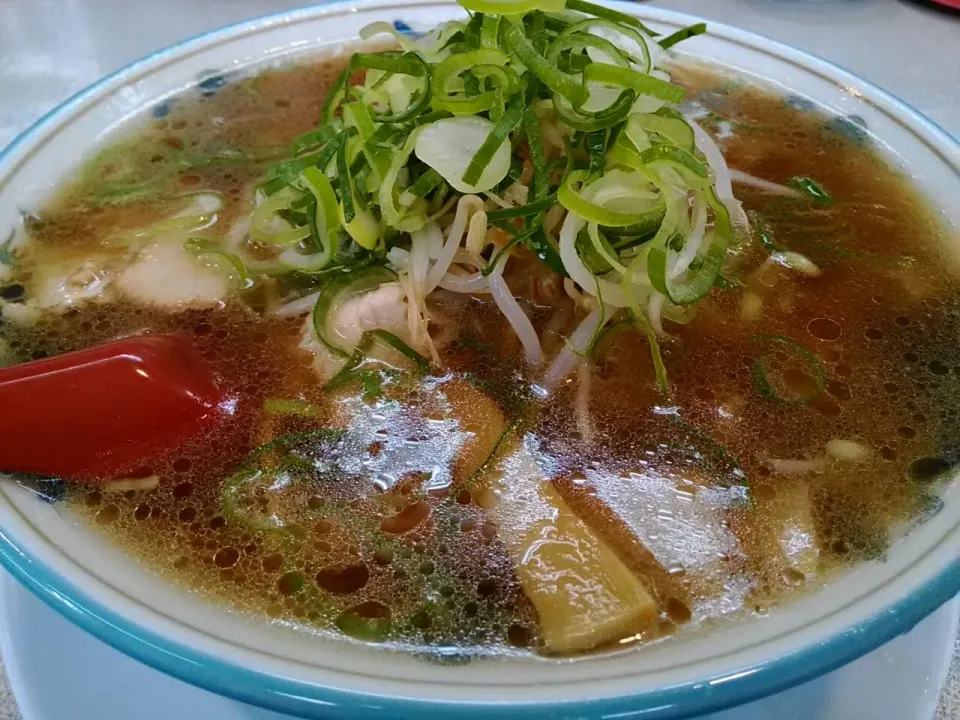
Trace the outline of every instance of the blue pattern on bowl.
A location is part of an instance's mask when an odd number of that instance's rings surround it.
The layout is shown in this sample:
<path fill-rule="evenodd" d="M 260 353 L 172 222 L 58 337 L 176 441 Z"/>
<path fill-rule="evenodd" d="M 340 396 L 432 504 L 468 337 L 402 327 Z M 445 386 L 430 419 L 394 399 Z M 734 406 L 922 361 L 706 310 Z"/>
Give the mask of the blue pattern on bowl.
<path fill-rule="evenodd" d="M 785 98 L 788 105 L 798 110 L 805 111 L 814 111 L 817 107 L 815 102 L 805 97 L 794 94 L 790 94 Z"/>
<path fill-rule="evenodd" d="M 169 114 L 173 101 L 171 100 L 167 100 L 153 107 L 152 112 L 152 116 L 155 118 L 162 118 Z"/>
<path fill-rule="evenodd" d="M 204 78 L 199 81 L 198 86 L 202 91 L 202 95 L 206 97 L 214 95 L 216 91 L 227 84 L 227 79 L 225 75 L 213 71 L 213 74 L 205 73 L 200 77 Z"/>
<path fill-rule="evenodd" d="M 416 31 L 403 20 L 397 19 L 393 23 L 394 29 L 403 34 L 415 39 L 422 37 L 424 33 Z"/>
<path fill-rule="evenodd" d="M 863 118 L 857 115 L 850 115 L 848 116 L 837 116 L 828 121 L 825 126 L 826 130 L 840 135 L 859 146 L 864 146 L 870 144 L 870 136 L 865 122 Z"/>

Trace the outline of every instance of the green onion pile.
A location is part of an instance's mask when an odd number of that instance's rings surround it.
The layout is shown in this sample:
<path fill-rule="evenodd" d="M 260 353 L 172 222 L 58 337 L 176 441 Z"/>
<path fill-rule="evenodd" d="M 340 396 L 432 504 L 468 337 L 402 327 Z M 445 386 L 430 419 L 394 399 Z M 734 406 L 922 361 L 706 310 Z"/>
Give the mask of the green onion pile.
<path fill-rule="evenodd" d="M 292 158 L 271 166 L 259 187 L 249 235 L 258 246 L 270 248 L 283 271 L 313 274 L 333 273 L 338 297 L 373 289 L 377 283 L 398 283 L 414 317 L 408 342 L 436 358 L 427 329 L 425 298 L 435 289 L 491 295 L 518 335 L 530 365 L 543 363 L 539 337 L 502 277 L 515 247 L 522 245 L 564 278 L 569 291 L 588 298 L 592 310 L 543 374 L 541 384 L 548 390 L 557 386 L 595 344 L 606 324 L 626 318 L 640 326 L 650 340 L 659 388 L 669 389 L 657 342 L 662 317 L 689 318 L 689 309 L 715 287 L 742 213 L 732 194 L 730 175 L 716 145 L 700 127 L 677 110 L 686 93 L 661 69 L 670 46 L 706 30 L 701 23 L 661 37 L 632 16 L 581 0 L 459 0 L 470 16 L 466 22 L 449 22 L 418 38 L 401 32 L 384 21 L 361 30 L 363 40 L 389 32 L 401 49 L 374 54 L 354 53 L 322 109 L 320 127 L 295 139 Z M 344 359 L 354 350 L 329 339 L 331 293 L 321 292 L 313 316 L 318 340 Z"/>

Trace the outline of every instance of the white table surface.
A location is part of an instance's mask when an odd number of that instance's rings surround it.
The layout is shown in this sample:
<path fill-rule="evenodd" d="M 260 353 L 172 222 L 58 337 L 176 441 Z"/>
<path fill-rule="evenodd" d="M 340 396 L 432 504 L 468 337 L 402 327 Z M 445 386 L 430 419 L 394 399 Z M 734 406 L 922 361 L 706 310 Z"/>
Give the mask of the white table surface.
<path fill-rule="evenodd" d="M 0 0 L 0 147 L 46 111 L 95 80 L 152 51 L 220 26 L 308 4 L 289 0 Z M 795 46 L 826 59 L 878 85 L 911 104 L 955 136 L 960 137 L 960 16 L 933 11 L 903 0 L 661 0 L 653 4 L 733 24 Z M 960 638 L 953 668 L 943 691 L 937 720 L 960 719 Z M 19 720 L 16 702 L 0 677 L 0 720 Z"/>

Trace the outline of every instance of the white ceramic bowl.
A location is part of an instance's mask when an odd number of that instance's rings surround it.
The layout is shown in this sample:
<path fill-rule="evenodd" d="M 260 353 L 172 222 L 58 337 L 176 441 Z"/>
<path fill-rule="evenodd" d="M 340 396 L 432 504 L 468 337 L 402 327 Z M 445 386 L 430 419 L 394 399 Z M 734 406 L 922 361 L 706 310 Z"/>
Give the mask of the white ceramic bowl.
<path fill-rule="evenodd" d="M 960 590 L 960 493 L 954 484 L 943 491 L 943 508 L 892 548 L 885 559 L 863 565 L 823 592 L 774 610 L 768 617 L 733 621 L 704 637 L 680 637 L 635 651 L 570 661 L 538 659 L 481 660 L 460 666 L 434 664 L 346 640 L 320 639 L 236 615 L 168 586 L 76 522 L 61 506 L 45 503 L 9 482 L 0 486 L 0 560 L 19 580 L 75 623 L 143 662 L 218 693 L 291 714 L 313 717 L 479 717 L 494 712 L 506 717 L 682 717 L 730 706 L 788 687 L 843 664 L 903 632 Z M 100 81 L 46 115 L 0 155 L 0 236 L 18 224 L 20 209 L 37 208 L 79 160 L 78 149 L 91 152 L 118 127 L 157 106 L 163 98 L 196 85 L 200 79 L 287 58 L 293 53 L 345 44 L 372 20 L 399 20 L 421 28 L 463 14 L 453 3 L 396 1 L 358 2 L 348 0 L 252 21 L 194 39 L 144 59 Z M 684 51 L 769 80 L 840 118 L 857 117 L 847 128 L 863 128 L 889 161 L 911 176 L 943 214 L 960 254 L 960 145 L 902 102 L 837 68 L 786 46 L 713 22 L 708 35 L 689 42 Z M 669 32 L 694 19 L 642 5 L 616 5 Z"/>

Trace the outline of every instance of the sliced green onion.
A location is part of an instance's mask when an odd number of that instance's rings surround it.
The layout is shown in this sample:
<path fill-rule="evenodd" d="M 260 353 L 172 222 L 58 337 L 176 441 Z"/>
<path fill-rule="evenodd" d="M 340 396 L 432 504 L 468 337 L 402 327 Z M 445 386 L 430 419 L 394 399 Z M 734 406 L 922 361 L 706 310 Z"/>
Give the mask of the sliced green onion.
<path fill-rule="evenodd" d="M 521 87 L 520 79 L 513 68 L 509 66 L 502 66 L 495 64 L 482 64 L 471 68 L 471 74 L 464 79 L 475 78 L 478 83 L 477 93 L 480 85 L 489 85 L 488 80 L 493 80 L 497 88 L 493 92 L 497 97 L 497 102 L 491 107 L 491 112 L 497 112 L 503 101 L 518 92 Z"/>
<path fill-rule="evenodd" d="M 613 58 L 619 57 L 627 58 L 632 62 L 640 66 L 640 70 L 646 74 L 652 70 L 651 57 L 646 37 L 636 29 L 627 25 L 600 18 L 590 18 L 572 25 L 559 38 L 577 37 L 582 39 L 600 37 L 592 34 L 588 31 L 599 27 L 614 33 L 618 33 L 633 40 L 636 45 L 641 48 L 641 56 L 637 57 L 611 42 L 607 41 L 608 45 L 616 49 L 615 53 L 591 43 L 594 48 Z M 627 63 L 615 63 L 622 66 L 627 66 Z"/>
<path fill-rule="evenodd" d="M 706 197 L 708 204 L 714 213 L 714 226 L 713 238 L 699 268 L 695 271 L 688 271 L 686 280 L 673 279 L 667 278 L 667 253 L 665 249 L 665 238 L 661 234 L 668 221 L 666 218 L 657 236 L 652 243 L 657 246 L 650 249 L 648 257 L 648 274 L 651 282 L 657 291 L 667 295 L 674 304 L 681 305 L 691 304 L 706 296 L 715 284 L 720 276 L 732 235 L 732 226 L 729 212 L 719 198 L 714 187 L 707 188 Z M 674 216 L 676 212 L 675 203 L 667 202 L 667 218 Z"/>
<path fill-rule="evenodd" d="M 377 172 L 377 179 L 381 181 L 389 166 L 389 158 L 386 152 L 377 148 L 370 143 L 376 132 L 373 116 L 368 106 L 360 102 L 350 102 L 343 105 L 343 116 L 345 124 L 356 129 L 361 143 L 361 149 L 369 164 Z"/>
<path fill-rule="evenodd" d="M 480 31 L 479 44 L 481 48 L 497 48 L 499 43 L 499 27 L 502 16 L 487 15 L 483 15 L 483 17 Z"/>
<path fill-rule="evenodd" d="M 488 92 L 478 95 L 454 97 L 449 97 L 442 100 L 434 99 L 434 105 L 444 109 L 453 115 L 476 115 L 494 109 L 500 103 L 500 96 L 495 92 Z"/>
<path fill-rule="evenodd" d="M 378 197 L 383 219 L 388 225 L 400 231 L 411 232 L 420 228 L 426 223 L 425 204 L 421 199 L 410 206 L 401 210 L 397 205 L 397 195 L 396 184 L 400 171 L 406 164 L 424 128 L 416 128 L 408 137 L 402 148 L 393 155 L 391 163 L 384 181 L 378 189 Z"/>
<path fill-rule="evenodd" d="M 450 185 L 462 193 L 475 193 L 489 190 L 497 185 L 509 172 L 511 157 L 511 146 L 501 123 L 495 124 L 480 116 L 459 115 L 452 118 L 437 121 L 421 129 L 416 142 L 415 151 L 418 158 L 439 172 Z M 515 125 L 523 111 L 517 110 L 505 115 L 505 124 L 509 121 Z M 480 171 L 475 182 L 467 182 L 466 176 L 469 171 L 476 176 L 475 170 L 479 165 Z"/>
<path fill-rule="evenodd" d="M 487 211 L 487 217 L 488 221 L 495 224 L 502 220 L 524 217 L 530 217 L 546 211 L 557 202 L 555 194 L 542 199 L 534 201 L 518 207 Z"/>
<path fill-rule="evenodd" d="M 432 197 L 428 203 L 427 208 L 430 213 L 429 220 L 435 220 L 442 216 L 458 199 L 451 191 L 449 184 L 443 179 L 435 190 Z"/>
<path fill-rule="evenodd" d="M 328 172 L 329 167 L 334 161 L 337 153 L 341 144 L 347 144 L 347 135 L 345 131 L 341 131 L 335 138 L 326 144 L 318 154 L 316 161 L 315 166 L 325 173 Z"/>
<path fill-rule="evenodd" d="M 339 131 L 331 125 L 325 125 L 322 127 L 302 134 L 294 138 L 291 144 L 291 151 L 294 156 L 299 156 L 305 151 L 320 147 L 333 138 Z"/>
<path fill-rule="evenodd" d="M 325 170 L 335 155 L 343 136 L 343 132 L 337 131 L 336 135 L 328 141 L 318 150 L 302 155 L 290 160 L 277 163 L 268 168 L 265 182 L 262 187 L 265 194 L 270 197 L 287 185 L 294 185 L 302 171 L 306 168 L 315 166 Z"/>
<path fill-rule="evenodd" d="M 557 61 L 557 68 L 563 72 L 573 75 L 581 75 L 584 68 L 592 61 L 588 55 L 572 53 L 565 57 L 562 54 Z M 614 56 L 614 60 L 626 59 Z"/>
<path fill-rule="evenodd" d="M 432 123 L 436 121 L 453 117 L 453 114 L 445 110 L 436 110 L 422 114 L 413 120 L 413 126 L 416 128 Z"/>
<path fill-rule="evenodd" d="M 597 251 L 587 235 L 582 230 L 575 242 L 575 249 L 588 271 L 597 277 L 604 275 L 611 272 L 613 268 Z"/>
<path fill-rule="evenodd" d="M 672 302 L 678 305 L 686 305 L 694 303 L 706 296 L 715 284 L 723 265 L 729 243 L 727 237 L 718 232 L 714 232 L 712 241 L 700 267 L 695 271 L 689 271 L 687 280 L 671 279 L 667 274 L 667 251 L 659 247 L 651 248 L 648 255 L 648 273 L 652 284 L 657 291 L 667 295 Z"/>
<path fill-rule="evenodd" d="M 581 105 L 587 100 L 588 94 L 582 83 L 575 78 L 560 71 L 539 54 L 524 34 L 522 25 L 518 23 L 507 22 L 507 29 L 503 34 L 503 39 L 507 48 L 516 55 L 523 65 L 536 75 L 547 87 L 563 96 L 575 106 Z"/>
<path fill-rule="evenodd" d="M 689 152 L 693 152 L 695 145 L 695 136 L 692 128 L 678 111 L 669 108 L 662 108 L 654 113 L 638 113 L 631 116 L 629 122 L 650 131 L 655 132 L 673 144 Z M 638 146 L 638 152 L 646 149 Z"/>
<path fill-rule="evenodd" d="M 463 47 L 467 49 L 476 49 L 480 47 L 480 30 L 483 22 L 484 12 L 474 13 L 466 25 L 463 32 Z"/>
<path fill-rule="evenodd" d="M 637 97 L 635 91 L 631 89 L 624 89 L 612 104 L 600 111 L 588 114 L 573 107 L 561 96 L 554 94 L 553 99 L 554 107 L 563 122 L 574 129 L 589 132 L 613 127 L 619 124 L 629 115 Z"/>
<path fill-rule="evenodd" d="M 663 361 L 660 346 L 655 332 L 639 303 L 635 294 L 635 275 L 638 265 L 635 260 L 628 269 L 624 276 L 622 285 L 624 294 L 628 304 L 628 310 L 634 322 L 647 338 L 655 371 L 656 382 L 658 390 L 666 396 L 670 396 L 670 388 L 665 365 Z"/>
<path fill-rule="evenodd" d="M 606 167 L 606 147 L 609 136 L 607 132 L 603 131 L 594 131 L 586 135 L 585 142 L 589 160 L 589 165 L 588 172 L 590 177 L 597 177 L 603 174 Z"/>
<path fill-rule="evenodd" d="M 593 354 L 602 335 L 604 327 L 608 321 L 607 312 L 607 308 L 603 301 L 602 290 L 598 277 L 594 279 L 596 280 L 595 286 L 597 301 L 598 301 L 599 317 L 590 338 L 582 350 L 577 350 L 572 344 L 569 338 L 565 340 L 574 353 L 581 357 L 588 357 Z"/>
<path fill-rule="evenodd" d="M 505 245 L 499 249 L 492 256 L 490 260 L 485 267 L 481 269 L 481 274 L 485 277 L 489 276 L 497 267 L 500 263 L 500 260 L 515 246 L 520 243 L 525 239 L 525 234 L 517 234 Z"/>
<path fill-rule="evenodd" d="M 237 255 L 224 250 L 216 243 L 202 238 L 191 237 L 184 244 L 185 249 L 197 256 L 210 255 L 223 259 L 230 264 L 245 290 L 253 286 L 253 278 L 245 264 Z"/>
<path fill-rule="evenodd" d="M 537 12 L 532 14 L 531 19 L 531 23 L 529 35 L 531 43 L 536 51 L 542 54 L 546 48 L 547 39 L 545 23 L 545 17 L 543 12 Z"/>
<path fill-rule="evenodd" d="M 346 156 L 349 161 L 348 168 L 349 175 L 353 178 L 362 178 L 368 175 L 368 171 L 371 169 L 366 157 L 362 151 L 362 144 L 356 136 L 348 138 L 346 150 Z M 355 187 L 363 188 L 365 184 L 358 184 L 354 179 L 353 183 Z M 339 175 L 336 179 L 339 181 Z"/>
<path fill-rule="evenodd" d="M 458 0 L 459 5 L 467 10 L 476 13 L 486 13 L 503 16 L 519 16 L 539 8 L 544 0 Z"/>
<path fill-rule="evenodd" d="M 705 23 L 701 22 L 683 28 L 675 32 L 659 41 L 660 46 L 666 50 L 678 43 L 695 36 L 700 35 L 705 33 L 707 28 Z"/>
<path fill-rule="evenodd" d="M 542 139 L 540 123 L 535 108 L 531 105 L 526 108 L 522 117 L 523 128 L 527 141 L 530 160 L 533 167 L 533 175 L 530 194 L 533 200 L 541 200 L 549 194 L 549 180 Z"/>
<path fill-rule="evenodd" d="M 326 149 L 333 141 L 328 141 L 322 149 L 289 160 L 276 163 L 268 168 L 266 175 L 267 183 L 278 180 L 286 184 L 293 184 L 301 171 L 306 168 L 317 165 L 325 154 Z M 274 193 L 266 193 L 271 195 Z"/>
<path fill-rule="evenodd" d="M 367 356 L 372 344 L 372 337 L 368 331 L 362 334 L 356 346 L 340 370 L 321 388 L 328 391 L 332 387 L 336 387 L 336 383 L 339 377 L 349 373 L 360 365 Z"/>
<path fill-rule="evenodd" d="M 355 213 L 353 191 L 353 185 L 349 168 L 347 161 L 347 143 L 341 141 L 338 147 L 336 159 L 337 165 L 337 178 L 339 185 L 341 200 L 342 213 L 344 224 L 349 224 L 355 218 Z"/>
<path fill-rule="evenodd" d="M 328 94 L 320 113 L 320 123 L 324 125 L 328 125 L 332 123 L 337 109 L 345 96 L 348 82 L 352 73 L 353 72 L 349 64 L 338 76 Z"/>
<path fill-rule="evenodd" d="M 605 262 L 608 265 L 622 274 L 626 272 L 627 268 L 619 260 L 617 253 L 603 235 L 599 232 L 599 227 L 596 223 L 590 222 L 587 227 L 587 232 L 593 246 L 594 250 Z"/>
<path fill-rule="evenodd" d="M 528 248 L 535 253 L 538 258 L 545 263 L 555 272 L 563 277 L 570 277 L 561 258 L 557 247 L 552 243 L 541 225 L 537 225 L 533 230 L 531 234 L 526 237 L 524 241 Z"/>
<path fill-rule="evenodd" d="M 525 165 L 523 158 L 518 154 L 514 154 L 511 160 L 510 167 L 506 176 L 495 189 L 498 194 L 503 192 L 522 177 Z M 531 188 L 528 196 L 533 192 Z"/>
<path fill-rule="evenodd" d="M 632 114 L 628 119 L 623 131 L 618 139 L 623 140 L 623 147 L 634 151 L 639 157 L 639 153 L 653 146 L 649 135 L 641 124 L 637 114 Z"/>
<path fill-rule="evenodd" d="M 557 200 L 570 211 L 590 222 L 595 222 L 600 225 L 611 226 L 628 226 L 641 221 L 645 218 L 645 213 L 628 213 L 610 210 L 583 198 L 581 194 L 573 187 L 582 183 L 588 178 L 588 172 L 584 170 L 578 170 L 570 173 L 561 185 L 557 193 Z"/>
<path fill-rule="evenodd" d="M 423 374 L 429 371 L 430 362 L 393 333 L 380 329 L 365 332 L 342 368 L 324 384 L 323 390 L 329 391 L 357 381 L 363 385 L 366 398 L 378 397 L 382 391 L 382 375 L 391 371 L 371 369 L 357 370 L 358 366 L 369 356 L 373 340 L 378 339 L 414 363 L 418 373 Z"/>
<path fill-rule="evenodd" d="M 638 313 L 632 306 L 629 310 L 631 317 L 639 328 L 645 335 L 650 347 L 652 361 L 654 366 L 657 389 L 664 395 L 668 397 L 671 396 L 671 391 L 666 368 L 662 355 L 658 339 L 654 330 L 645 316 Z"/>
<path fill-rule="evenodd" d="M 403 132 L 403 128 L 388 124 L 381 124 L 376 130 L 370 138 L 366 140 L 365 144 L 368 149 L 373 150 L 383 147 L 393 147 L 396 137 Z"/>
<path fill-rule="evenodd" d="M 309 274 L 324 272 L 330 265 L 331 261 L 327 254 L 321 251 L 315 252 L 301 252 L 301 245 L 285 248 L 278 258 L 280 265 L 288 270 Z M 337 234 L 333 233 L 329 237 L 331 251 L 330 255 L 336 255 L 339 243 Z M 318 232 L 314 241 L 314 247 L 320 247 L 321 243 Z M 316 226 L 311 216 L 310 223 L 311 229 Z"/>
<path fill-rule="evenodd" d="M 420 77 L 426 77 L 429 73 L 426 65 L 422 59 L 414 53 L 385 52 L 376 54 L 354 53 L 351 57 L 350 66 L 354 69 L 375 69 L 390 73 L 397 73 Z"/>
<path fill-rule="evenodd" d="M 252 466 L 255 461 L 281 449 L 289 449 L 296 444 L 321 441 L 319 442 L 334 443 L 339 442 L 346 434 L 346 430 L 324 428 L 286 434 L 278 437 L 261 445 L 250 452 L 243 464 L 246 468 Z"/>
<path fill-rule="evenodd" d="M 577 159 L 574 153 L 574 146 L 570 136 L 565 135 L 563 138 L 564 144 L 564 167 L 562 179 L 561 178 L 561 186 L 568 176 L 576 169 Z"/>
<path fill-rule="evenodd" d="M 667 145 L 655 145 L 640 153 L 640 159 L 645 165 L 652 166 L 664 165 L 678 172 L 686 183 L 692 188 L 703 190 L 712 184 L 706 165 L 697 159 L 689 152 L 680 148 Z"/>
<path fill-rule="evenodd" d="M 399 45 L 406 51 L 415 52 L 419 49 L 408 34 L 398 31 L 391 23 L 384 21 L 375 21 L 361 28 L 358 33 L 361 39 L 366 40 L 379 34 L 387 34 L 392 35 Z"/>
<path fill-rule="evenodd" d="M 779 355 L 781 363 L 785 361 L 791 365 L 785 371 L 794 370 L 801 376 L 795 380 L 811 380 L 812 386 L 807 392 L 794 390 L 786 386 L 786 377 L 782 384 L 774 381 L 770 359 L 764 355 L 760 355 L 754 362 L 754 378 L 762 395 L 789 404 L 797 404 L 814 400 L 824 391 L 826 384 L 826 373 L 823 366 L 814 354 L 796 342 L 788 338 L 774 335 L 757 335 L 753 337 L 754 342 L 767 347 L 772 354 Z"/>
<path fill-rule="evenodd" d="M 317 337 L 332 353 L 341 357 L 350 357 L 351 348 L 345 348 L 335 339 L 336 313 L 343 300 L 354 295 L 372 290 L 383 284 L 396 281 L 397 277 L 394 272 L 382 266 L 374 266 L 355 271 L 351 273 L 333 278 L 325 285 L 319 296 L 312 315 L 314 331 Z"/>
<path fill-rule="evenodd" d="M 301 173 L 300 184 L 312 194 L 302 199 L 310 199 L 310 205 L 305 208 L 307 212 L 307 223 L 316 252 L 309 253 L 301 252 L 302 242 L 283 249 L 278 259 L 285 268 L 306 273 L 313 273 L 322 271 L 329 265 L 338 251 L 339 241 L 337 230 L 340 223 L 339 213 L 335 193 L 326 176 L 318 168 L 309 168 Z"/>
<path fill-rule="evenodd" d="M 651 245 L 660 248 L 665 247 L 669 238 L 676 232 L 680 217 L 680 212 L 677 195 L 656 170 L 647 167 L 641 162 L 640 168 L 644 176 L 659 190 L 664 203 L 664 217 L 654 236 L 651 240 Z M 680 202 L 685 202 L 686 197 L 684 193 Z"/>
<path fill-rule="evenodd" d="M 386 369 L 356 369 L 348 371 L 340 371 L 323 386 L 324 391 L 334 390 L 354 382 L 359 382 L 363 388 L 365 400 L 374 400 L 381 397 L 383 393 L 383 376 L 391 373 Z"/>
<path fill-rule="evenodd" d="M 426 373 L 430 367 L 430 361 L 418 353 L 397 336 L 391 332 L 381 329 L 375 329 L 370 331 L 371 335 L 380 340 L 399 352 L 414 363 L 420 373 Z"/>
<path fill-rule="evenodd" d="M 834 200 L 831 194 L 811 178 L 804 176 L 798 176 L 790 179 L 788 184 L 800 191 L 812 199 L 815 203 L 827 206 L 832 205 Z"/>
<path fill-rule="evenodd" d="M 566 0 L 565 6 L 567 10 L 585 13 L 597 17 L 637 28 L 652 37 L 656 37 L 658 34 L 646 26 L 637 18 L 633 16 L 607 7 L 583 0 Z"/>
<path fill-rule="evenodd" d="M 728 239 L 728 242 L 732 240 L 733 229 L 731 216 L 725 203 L 717 195 L 716 188 L 711 186 L 706 193 L 706 198 L 709 206 L 714 212 L 714 220 L 716 231 Z"/>
<path fill-rule="evenodd" d="M 636 238 L 650 239 L 664 223 L 666 212 L 666 203 L 661 201 L 643 215 L 643 219 L 631 225 L 616 227 L 601 227 L 604 233 L 619 237 L 612 244 L 618 250 L 624 249 L 635 243 Z"/>
<path fill-rule="evenodd" d="M 356 243 L 367 250 L 374 250 L 378 245 L 380 238 L 379 224 L 373 214 L 369 209 L 358 207 L 355 211 L 354 219 L 344 223 L 344 228 Z"/>
<path fill-rule="evenodd" d="M 431 80 L 429 67 L 416 52 L 399 53 L 393 52 L 377 54 L 356 53 L 351 57 L 350 66 L 351 71 L 360 68 L 380 70 L 389 73 L 407 75 L 422 79 L 422 87 L 417 91 L 416 99 L 403 111 L 391 114 L 379 112 L 375 117 L 376 122 L 385 123 L 401 123 L 410 120 L 427 107 L 431 96 Z"/>
<path fill-rule="evenodd" d="M 681 87 L 636 70 L 602 63 L 592 63 L 585 68 L 583 76 L 586 82 L 597 82 L 634 90 L 638 95 L 653 97 L 666 102 L 681 103 L 686 93 Z"/>
<path fill-rule="evenodd" d="M 517 101 L 518 95 L 506 109 L 504 113 L 491 129 L 487 137 L 475 154 L 464 172 L 462 178 L 463 183 L 473 186 L 478 183 L 483 172 L 507 141 L 511 132 L 520 124 L 524 111 L 522 103 Z"/>
<path fill-rule="evenodd" d="M 443 182 L 443 177 L 433 168 L 428 168 L 407 190 L 412 196 L 421 198 L 425 197 Z"/>
<path fill-rule="evenodd" d="M 611 57 L 618 66 L 629 67 L 629 60 L 621 49 L 605 38 L 587 33 L 568 34 L 568 30 L 556 38 L 548 49 L 545 57 L 551 64 L 559 65 L 562 53 L 568 51 L 577 51 L 581 52 L 589 48 L 595 49 Z M 618 26 L 616 31 L 623 31 Z M 589 58 L 585 58 L 585 62 L 589 62 Z"/>
<path fill-rule="evenodd" d="M 285 534 L 290 532 L 279 519 L 260 511 L 253 499 L 252 487 L 259 486 L 267 489 L 276 482 L 277 472 L 257 469 L 244 469 L 225 480 L 221 493 L 221 506 L 224 517 L 230 524 L 258 532 L 271 532 Z"/>
<path fill-rule="evenodd" d="M 747 216 L 749 221 L 756 231 L 760 241 L 764 248 L 773 253 L 783 252 L 784 249 L 778 245 L 772 229 L 769 225 L 756 211 L 747 211 Z"/>
<path fill-rule="evenodd" d="M 623 319 L 603 327 L 596 340 L 593 347 L 593 355 L 597 356 L 602 353 L 603 346 L 617 335 L 625 330 L 637 326 L 632 320 Z"/>
<path fill-rule="evenodd" d="M 258 184 L 255 189 L 256 192 L 261 192 L 266 196 L 271 196 L 288 185 L 287 181 L 282 178 L 272 178 L 274 179 L 264 181 Z"/>
<path fill-rule="evenodd" d="M 364 390 L 364 399 L 373 400 L 382 396 L 383 392 L 381 371 L 376 369 L 355 369 L 346 371 L 341 370 L 323 386 L 322 390 L 329 391 L 338 389 L 354 382 L 359 382 Z"/>
<path fill-rule="evenodd" d="M 289 209 L 291 202 L 302 195 L 298 191 L 290 187 L 286 187 L 265 200 L 255 209 L 251 219 L 251 235 L 254 240 L 262 243 L 284 245 L 294 243 L 309 237 L 310 231 L 308 226 L 294 227 L 278 215 L 278 211 Z"/>
<path fill-rule="evenodd" d="M 707 461 L 716 468 L 719 473 L 726 476 L 718 479 L 724 487 L 743 486 L 748 483 L 748 478 L 739 461 L 728 449 L 708 433 L 686 420 L 674 411 L 666 414 L 667 418 L 684 432 L 685 440 L 697 452 L 700 461 Z"/>
<path fill-rule="evenodd" d="M 258 532 L 272 532 L 287 536 L 292 535 L 292 530 L 286 526 L 274 515 L 264 512 L 251 491 L 255 487 L 267 488 L 274 485 L 281 474 L 291 475 L 282 466 L 294 458 L 301 467 L 308 465 L 311 471 L 316 471 L 313 463 L 292 453 L 296 445 L 309 443 L 311 451 L 317 443 L 333 444 L 340 442 L 345 434 L 343 430 L 319 429 L 311 431 L 284 435 L 261 446 L 252 452 L 245 461 L 241 470 L 224 481 L 221 493 L 221 506 L 224 517 L 231 524 Z M 267 468 L 261 459 L 277 451 L 286 451 L 274 469 Z M 297 479 L 298 473 L 292 475 L 289 479 Z M 318 448 L 325 454 L 329 454 L 327 450 Z"/>
<path fill-rule="evenodd" d="M 545 31 L 550 34 L 555 35 L 564 31 L 575 19 L 579 19 L 579 16 L 575 16 L 571 13 L 561 11 L 557 12 L 545 11 L 541 14 L 544 20 Z"/>
<path fill-rule="evenodd" d="M 564 277 L 569 276 L 560 256 L 557 248 L 549 239 L 543 229 L 541 224 L 529 225 L 522 229 L 516 227 L 507 220 L 498 220 L 493 224 L 513 236 L 507 247 L 499 250 L 494 257 L 497 261 L 504 254 L 505 250 L 519 242 L 521 242 L 556 273 Z M 494 270 L 497 264 L 492 260 L 481 272 L 485 276 Z"/>
<path fill-rule="evenodd" d="M 514 70 L 508 66 L 510 58 L 501 50 L 490 48 L 483 48 L 451 55 L 433 70 L 433 80 L 431 86 L 434 106 L 455 114 L 473 115 L 491 109 L 519 90 L 519 81 Z M 499 84 L 496 90 L 492 90 L 473 96 L 453 94 L 464 73 L 469 71 L 497 79 Z"/>
<path fill-rule="evenodd" d="M 319 169 L 315 167 L 310 167 L 301 172 L 299 179 L 300 185 L 311 193 L 316 200 L 315 219 L 318 229 L 330 233 L 336 230 L 339 226 L 337 198 L 333 188 L 327 176 Z"/>

